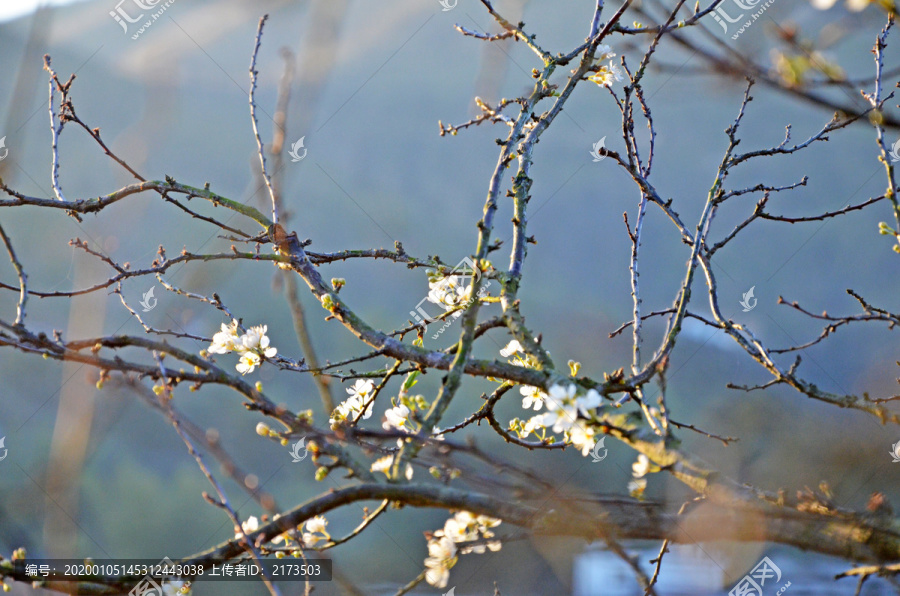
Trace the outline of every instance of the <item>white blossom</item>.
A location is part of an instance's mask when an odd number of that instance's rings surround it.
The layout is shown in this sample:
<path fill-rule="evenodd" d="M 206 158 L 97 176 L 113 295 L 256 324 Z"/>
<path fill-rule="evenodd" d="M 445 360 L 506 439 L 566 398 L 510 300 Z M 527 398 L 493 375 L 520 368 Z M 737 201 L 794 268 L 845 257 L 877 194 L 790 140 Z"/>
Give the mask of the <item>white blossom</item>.
<path fill-rule="evenodd" d="M 374 388 L 374 382 L 370 380 L 357 379 L 353 387 L 347 388 L 346 391 L 351 397 L 367 398 Z"/>
<path fill-rule="evenodd" d="M 571 444 L 581 451 L 582 456 L 587 456 L 593 448 L 595 443 L 595 430 L 591 427 L 585 425 L 580 422 L 574 425 L 570 430 L 570 440 Z"/>
<path fill-rule="evenodd" d="M 409 423 L 410 409 L 406 406 L 401 404 L 389 409 L 385 413 L 386 420 L 383 424 L 383 428 L 386 430 L 394 429 L 407 431 L 411 430 L 407 427 L 408 421 Z"/>
<path fill-rule="evenodd" d="M 460 276 L 447 276 L 437 281 L 429 282 L 429 292 L 427 299 L 431 302 L 439 305 L 446 310 L 457 307 L 467 302 L 471 293 L 471 286 L 463 287 L 459 282 Z M 459 312 L 454 315 L 458 316 Z"/>
<path fill-rule="evenodd" d="M 308 546 L 313 546 L 318 542 L 324 539 L 331 539 L 326 529 L 327 523 L 325 516 L 315 516 L 305 522 L 305 530 L 302 534 L 303 543 Z"/>
<path fill-rule="evenodd" d="M 235 538 L 237 539 L 241 538 L 242 534 L 249 534 L 255 532 L 259 529 L 259 521 L 255 516 L 251 516 L 245 521 L 241 523 L 242 533 L 235 533 Z"/>
<path fill-rule="evenodd" d="M 549 415 L 545 414 L 535 416 L 530 419 L 524 424 L 523 429 L 526 435 L 530 434 L 536 430 L 540 429 L 545 427 L 544 419 Z"/>
<path fill-rule="evenodd" d="M 525 424 L 524 430 L 528 433 L 533 432 L 536 428 L 552 426 L 554 432 L 559 433 L 571 429 L 578 419 L 579 413 L 585 417 L 590 417 L 590 411 L 600 405 L 601 401 L 600 394 L 593 389 L 588 391 L 586 395 L 577 397 L 577 389 L 574 384 L 562 385 L 556 384 L 551 387 L 548 394 L 543 398 L 546 402 L 548 411 L 544 414 L 534 417 Z"/>
<path fill-rule="evenodd" d="M 540 426 L 550 426 L 552 423 L 553 431 L 558 433 L 570 429 L 577 419 L 578 411 L 574 398 L 576 391 L 576 387 L 570 384 L 565 387 L 558 385 L 551 386 L 547 400 L 547 404 L 548 412 L 541 417 Z"/>
<path fill-rule="evenodd" d="M 596 56 L 599 61 L 610 59 L 616 56 L 616 53 L 613 52 L 610 46 L 606 44 L 598 45 Z"/>
<path fill-rule="evenodd" d="M 372 414 L 372 408 L 371 397 L 374 387 L 374 383 L 370 380 L 360 380 L 355 381 L 354 386 L 346 389 L 350 397 L 336 407 L 329 421 L 332 426 L 351 418 L 355 421 L 362 412 L 362 419 L 368 419 Z"/>
<path fill-rule="evenodd" d="M 456 562 L 456 547 L 452 540 L 445 537 L 436 537 L 428 542 L 428 551 L 429 555 L 424 562 L 426 569 L 426 579 L 427 583 L 441 589 L 447 586 L 449 578 L 449 571 Z"/>
<path fill-rule="evenodd" d="M 603 65 L 598 68 L 598 70 L 587 77 L 589 80 L 601 86 L 609 87 L 615 82 L 622 81 L 624 78 L 623 73 L 620 67 L 610 60 L 608 65 Z"/>
<path fill-rule="evenodd" d="M 600 395 L 596 390 L 590 389 L 586 394 L 575 399 L 575 404 L 578 411 L 585 417 L 590 417 L 590 411 L 598 407 L 602 402 Z"/>
<path fill-rule="evenodd" d="M 494 537 L 494 533 L 489 529 L 500 524 L 501 520 L 487 516 L 477 515 L 467 511 L 460 511 L 446 521 L 444 527 L 433 534 L 437 537 L 447 537 L 455 543 L 471 542 L 481 539 L 488 539 Z M 500 542 L 496 540 L 488 541 L 484 544 L 479 544 L 465 547 L 459 552 L 464 553 L 474 552 L 480 554 L 485 552 L 486 548 L 495 551 L 500 550 L 501 546 Z"/>
<path fill-rule="evenodd" d="M 557 384 L 551 386 L 549 392 L 550 400 L 558 403 L 569 402 L 575 397 L 577 390 L 576 386 L 573 384 L 569 384 L 565 386 Z"/>
<path fill-rule="evenodd" d="M 261 357 L 255 352 L 247 351 L 242 354 L 240 359 L 235 369 L 243 375 L 253 372 L 257 366 L 261 365 Z"/>
<path fill-rule="evenodd" d="M 324 516 L 315 516 L 306 521 L 305 526 L 306 530 L 310 532 L 321 533 L 325 533 L 328 522 Z"/>
<path fill-rule="evenodd" d="M 266 324 L 250 328 L 241 338 L 241 342 L 246 350 L 252 350 L 260 354 L 270 358 L 275 356 L 277 352 L 276 348 L 270 346 L 270 339 L 266 336 L 267 328 Z"/>
<path fill-rule="evenodd" d="M 519 341 L 514 339 L 509 342 L 505 347 L 500 350 L 500 355 L 507 358 L 514 357 L 509 362 L 514 365 L 529 368 L 540 368 L 540 361 L 534 356 L 527 353 Z"/>
<path fill-rule="evenodd" d="M 528 409 L 532 407 L 535 411 L 540 410 L 543 404 L 543 401 L 547 396 L 542 390 L 536 387 L 526 385 L 521 387 L 520 388 L 520 392 L 523 397 L 522 407 Z"/>
<path fill-rule="evenodd" d="M 470 512 L 459 512 L 453 517 L 447 520 L 443 528 L 440 532 L 455 543 L 471 541 L 477 539 L 477 529 L 471 526 L 474 518 Z"/>
<path fill-rule="evenodd" d="M 632 464 L 632 473 L 635 478 L 642 478 L 650 472 L 650 460 L 645 454 L 639 454 L 636 462 Z"/>
<path fill-rule="evenodd" d="M 233 321 L 230 325 L 221 324 L 221 331 L 216 333 L 213 337 L 212 343 L 207 349 L 208 353 L 219 354 L 225 354 L 234 351 L 239 351 L 241 344 L 240 340 L 237 334 L 237 322 Z"/>
<path fill-rule="evenodd" d="M 441 589 L 446 586 L 449 576 L 449 569 L 456 563 L 457 543 L 471 542 L 481 539 L 489 539 L 494 537 L 494 533 L 489 529 L 500 524 L 501 520 L 487 516 L 474 514 L 468 511 L 460 511 L 446 521 L 443 528 L 434 532 L 428 543 L 429 557 L 425 560 L 426 574 L 426 582 Z M 487 540 L 486 544 L 481 544 L 464 547 L 459 553 L 483 553 L 487 549 L 494 551 L 500 550 L 502 545 L 499 540 Z"/>
<path fill-rule="evenodd" d="M 504 357 L 509 357 L 515 354 L 521 352 L 525 352 L 522 346 L 518 340 L 511 340 L 504 348 L 500 350 L 500 355 Z"/>
<path fill-rule="evenodd" d="M 221 324 L 221 330 L 214 335 L 212 342 L 206 350 L 211 354 L 226 354 L 232 352 L 240 353 L 241 357 L 235 368 L 242 374 L 252 373 L 261 363 L 262 357 L 273 358 L 277 353 L 277 349 L 270 345 L 270 340 L 266 335 L 267 329 L 266 325 L 252 327 L 240 337 L 237 333 L 237 322 L 233 320 L 230 325 Z"/>

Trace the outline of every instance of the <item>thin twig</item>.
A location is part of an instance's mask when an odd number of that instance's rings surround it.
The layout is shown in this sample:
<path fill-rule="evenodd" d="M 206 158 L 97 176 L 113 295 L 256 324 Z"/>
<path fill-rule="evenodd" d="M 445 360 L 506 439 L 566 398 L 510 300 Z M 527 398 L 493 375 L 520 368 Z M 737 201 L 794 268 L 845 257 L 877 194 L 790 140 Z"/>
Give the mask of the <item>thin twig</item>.
<path fill-rule="evenodd" d="M 268 18 L 268 13 L 260 18 L 258 25 L 256 36 L 249 69 L 251 85 L 249 95 L 250 113 L 254 135 L 257 143 L 257 152 L 260 160 L 261 174 L 264 180 L 272 202 L 272 221 L 277 224 L 279 220 L 277 204 L 275 194 L 270 177 L 267 171 L 264 145 L 259 130 L 256 109 L 255 92 L 257 84 L 257 75 L 256 64 L 258 52 L 260 48 L 263 30 L 265 23 Z"/>

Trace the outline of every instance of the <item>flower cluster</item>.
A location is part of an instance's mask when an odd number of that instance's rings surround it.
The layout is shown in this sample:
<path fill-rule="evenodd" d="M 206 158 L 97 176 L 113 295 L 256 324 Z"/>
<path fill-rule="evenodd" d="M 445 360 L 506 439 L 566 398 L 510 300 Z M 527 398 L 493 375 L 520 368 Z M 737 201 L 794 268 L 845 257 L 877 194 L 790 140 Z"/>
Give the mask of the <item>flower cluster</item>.
<path fill-rule="evenodd" d="M 592 410 L 601 404 L 600 394 L 592 389 L 583 395 L 578 395 L 575 385 L 557 385 L 552 386 L 545 397 L 547 404 L 547 412 L 535 416 L 524 422 L 515 417 L 510 423 L 510 431 L 515 432 L 521 439 L 533 434 L 541 441 L 555 442 L 555 437 L 546 435 L 548 427 L 556 433 L 563 433 L 563 441 L 576 447 L 585 457 L 590 453 L 596 441 L 596 431 L 589 422 L 592 418 Z"/>
<path fill-rule="evenodd" d="M 382 425 L 385 430 L 396 430 L 410 434 L 418 434 L 422 429 L 421 419 L 418 414 L 428 410 L 430 405 L 422 395 L 409 396 L 407 392 L 416 384 L 419 371 L 412 371 L 401 386 L 400 392 L 397 398 L 392 399 L 392 407 L 386 410 Z M 396 454 L 381 457 L 372 464 L 370 468 L 372 472 L 381 472 L 390 478 Z M 410 481 L 413 476 L 413 467 L 407 462 L 404 472 L 405 477 Z M 443 440 L 443 436 L 438 433 L 442 432 L 435 426 L 432 430 L 433 439 Z M 397 440 L 398 447 L 402 447 L 405 439 L 401 438 Z"/>
<path fill-rule="evenodd" d="M 363 419 L 367 419 L 372 416 L 372 411 L 374 388 L 374 382 L 370 380 L 363 381 L 360 379 L 355 382 L 354 386 L 346 389 L 349 397 L 337 407 L 332 413 L 329 422 L 333 428 L 348 420 L 352 421 L 358 419 L 361 414 Z"/>
<path fill-rule="evenodd" d="M 586 457 L 595 444 L 596 430 L 580 418 L 591 419 L 593 409 L 600 406 L 602 400 L 599 393 L 593 388 L 583 395 L 578 395 L 578 387 L 572 383 L 567 385 L 553 384 L 547 393 L 538 387 L 523 385 L 519 389 L 523 399 L 522 405 L 524 409 L 538 411 L 546 403 L 547 411 L 524 422 L 516 418 L 511 421 L 509 429 L 521 438 L 533 434 L 541 440 L 554 442 L 555 438 L 546 434 L 546 429 L 551 426 L 553 432 L 564 433 L 564 441 L 576 447 Z M 534 356 L 527 354 L 519 341 L 513 339 L 500 351 L 500 355 L 507 358 L 513 357 L 510 363 L 529 368 L 537 368 L 539 363 Z M 570 360 L 568 363 L 573 377 L 578 374 L 580 363 Z"/>
<path fill-rule="evenodd" d="M 302 538 L 303 544 L 307 547 L 312 547 L 318 542 L 322 540 L 331 540 L 331 536 L 326 529 L 328 522 L 324 516 L 315 516 L 305 522 L 305 531 L 302 524 L 298 529 L 302 530 Z M 245 521 L 241 523 L 241 532 L 235 532 L 235 539 L 239 539 L 243 535 L 250 534 L 260 529 L 258 517 L 252 516 Z M 287 544 L 292 538 L 291 533 L 286 532 L 273 538 L 271 543 L 278 544 L 283 543 Z M 272 519 L 276 520 L 281 516 L 277 515 Z"/>
<path fill-rule="evenodd" d="M 267 330 L 267 325 L 251 327 L 242 335 L 238 335 L 238 326 L 236 321 L 232 321 L 231 325 L 221 324 L 221 331 L 215 334 L 207 351 L 212 354 L 226 354 L 232 352 L 240 353 L 240 359 L 236 367 L 237 371 L 243 374 L 251 373 L 260 365 L 263 357 L 272 358 L 277 354 L 277 349 L 270 345 L 270 341 L 266 334 Z"/>
<path fill-rule="evenodd" d="M 615 82 L 624 80 L 622 69 L 610 59 L 616 56 L 608 45 L 601 45 L 598 49 L 598 63 L 609 60 L 608 64 L 598 64 L 592 74 L 586 78 L 600 86 L 610 87 Z"/>
<path fill-rule="evenodd" d="M 592 389 L 583 395 L 578 395 L 577 387 L 573 384 L 563 385 L 552 385 L 546 398 L 548 412 L 533 417 L 525 423 L 524 428 L 528 435 L 535 430 L 550 427 L 557 433 L 568 431 L 577 425 L 579 414 L 585 418 L 590 419 L 592 410 L 601 404 L 601 398 L 598 392 Z"/>
<path fill-rule="evenodd" d="M 331 540 L 331 536 L 326 529 L 328 522 L 324 516 L 314 516 L 296 528 L 301 534 L 301 546 L 308 548 L 314 547 L 320 540 Z M 289 545 L 292 541 L 296 541 L 299 539 L 292 534 L 296 530 L 291 530 L 276 536 L 270 541 L 274 544 L 282 544 Z M 283 551 L 279 551 L 275 553 L 277 558 L 282 558 L 284 555 Z M 272 520 L 279 520 L 280 514 L 276 514 Z M 294 556 L 299 556 L 300 551 L 294 551 Z"/>
<path fill-rule="evenodd" d="M 399 397 L 392 400 L 392 407 L 386 411 L 384 421 L 382 426 L 386 430 L 399 430 L 408 433 L 419 433 L 421 426 L 419 412 L 424 412 L 428 410 L 430 406 L 429 402 L 425 400 L 424 396 L 420 395 L 411 396 L 407 395 L 401 390 Z M 437 433 L 438 429 L 434 428 L 432 433 Z"/>
<path fill-rule="evenodd" d="M 509 362 L 515 365 L 530 368 L 536 368 L 538 364 L 536 358 L 525 352 L 523 347 L 518 340 L 511 340 L 500 352 L 501 356 L 508 358 L 513 357 Z M 520 387 L 520 393 L 523 397 L 522 408 L 529 409 L 533 408 L 536 411 L 540 410 L 547 396 L 540 388 L 525 385 Z"/>
<path fill-rule="evenodd" d="M 305 528 L 302 534 L 303 543 L 308 547 L 311 547 L 321 540 L 331 540 L 331 536 L 326 529 L 328 522 L 324 516 L 314 516 L 305 522 Z"/>
<path fill-rule="evenodd" d="M 464 305 L 470 298 L 472 287 L 471 285 L 463 286 L 461 282 L 461 276 L 448 276 L 433 281 L 429 281 L 429 292 L 427 298 L 429 301 L 440 306 L 445 310 L 449 310 Z M 452 316 L 457 317 L 462 313 L 456 311 Z"/>
<path fill-rule="evenodd" d="M 449 571 L 457 562 L 458 554 L 483 553 L 487 550 L 494 551 L 500 550 L 501 544 L 499 540 L 489 540 L 495 536 L 490 529 L 500 524 L 501 520 L 465 511 L 460 511 L 446 521 L 443 528 L 434 532 L 429 538 L 428 543 L 429 556 L 425 559 L 426 581 L 430 584 L 439 588 L 446 587 L 449 577 Z M 458 543 L 466 543 L 480 540 L 485 542 L 481 544 L 458 547 Z"/>
<path fill-rule="evenodd" d="M 518 340 L 511 340 L 500 352 L 501 356 L 508 358 L 513 357 L 508 361 L 512 364 L 528 368 L 539 368 L 539 362 L 537 358 L 526 352 L 524 348 Z"/>
<path fill-rule="evenodd" d="M 458 559 L 456 545 L 447 537 L 431 538 L 427 543 L 428 551 L 428 556 L 424 562 L 426 569 L 425 574 L 425 578 L 428 583 L 437 587 L 442 588 L 446 587 L 449 577 L 449 571 L 456 563 Z"/>

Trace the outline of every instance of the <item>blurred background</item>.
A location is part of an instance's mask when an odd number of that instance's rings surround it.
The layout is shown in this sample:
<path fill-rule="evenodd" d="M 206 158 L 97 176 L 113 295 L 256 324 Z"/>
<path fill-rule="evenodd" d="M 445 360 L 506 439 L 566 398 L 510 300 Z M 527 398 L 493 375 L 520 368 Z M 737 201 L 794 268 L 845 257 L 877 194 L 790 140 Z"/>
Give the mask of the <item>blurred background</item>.
<path fill-rule="evenodd" d="M 451 265 L 471 253 L 501 130 L 486 125 L 441 138 L 437 121 L 459 124 L 475 114 L 475 95 L 492 104 L 530 91 L 534 55 L 519 43 L 488 44 L 461 36 L 452 25 L 497 32 L 479 1 L 462 0 L 450 11 L 434 0 L 389 0 L 377 3 L 340 0 L 176 0 L 143 32 L 112 17 L 119 8 L 135 18 L 141 11 L 132 0 L 91 0 L 44 7 L 4 0 L 0 12 L 0 132 L 10 153 L 0 165 L 3 181 L 24 194 L 51 198 L 45 52 L 62 79 L 78 74 L 71 94 L 77 112 L 127 162 L 148 179 L 173 178 L 267 210 L 248 110 L 248 68 L 258 16 L 270 14 L 257 65 L 261 132 L 269 143 L 285 47 L 297 54 L 286 128 L 288 143 L 304 138 L 305 159 L 283 164 L 284 199 L 292 228 L 318 252 L 402 245 L 413 256 L 439 255 Z M 199 496 L 209 486 L 169 423 L 130 391 L 96 388 L 96 372 L 74 363 L 49 362 L 6 349 L 0 352 L 0 431 L 9 455 L 0 465 L 0 554 L 22 546 L 34 557 L 155 558 L 188 556 L 233 536 L 231 522 Z M 639 194 L 612 160 L 592 162 L 590 147 L 605 135 L 607 147 L 621 151 L 621 121 L 607 91 L 585 82 L 537 147 L 528 232 L 539 242 L 529 251 L 521 293 L 523 312 L 559 364 L 575 358 L 593 376 L 630 364 L 630 332 L 609 340 L 608 334 L 632 316 L 623 210 L 634 219 Z M 837 505 L 862 509 L 874 490 L 899 502 L 900 471 L 887 454 L 900 433 L 869 416 L 824 405 L 780 387 L 750 394 L 726 389 L 726 383 L 757 385 L 769 377 L 729 339 L 689 320 L 669 368 L 668 402 L 674 419 L 741 440 L 729 446 L 682 431 L 685 448 L 736 480 L 791 492 L 828 480 Z M 723 311 L 775 348 L 816 338 L 821 326 L 776 302 L 780 295 L 817 313 L 855 314 L 859 305 L 844 291 L 851 287 L 873 304 L 897 312 L 897 255 L 876 227 L 891 214 L 886 201 L 839 219 L 793 225 L 768 221 L 755 224 L 715 257 Z M 111 269 L 68 245 L 76 236 L 121 263 L 148 267 L 159 249 L 211 253 L 229 250 L 216 231 L 145 192 L 78 222 L 57 210 L 3 209 L 0 216 L 37 291 L 65 291 L 109 278 Z M 709 75 L 698 57 L 667 41 L 644 85 L 658 133 L 652 180 L 692 229 L 712 181 L 746 85 L 739 79 Z M 456 596 L 493 593 L 493 581 L 504 594 L 638 594 L 636 583 L 607 551 L 578 539 L 507 542 L 499 553 L 464 556 L 450 574 Z M 794 156 L 750 162 L 728 179 L 733 188 L 759 183 L 782 185 L 810 176 L 807 187 L 771 198 L 769 211 L 792 216 L 817 214 L 883 194 L 886 185 L 871 127 L 862 122 Z M 232 454 L 251 485 L 272 494 L 284 510 L 340 484 L 340 478 L 314 482 L 312 462 L 292 465 L 286 450 L 254 433 L 259 418 L 224 388 L 177 395 L 179 409 Z M 848 563 L 772 545 L 716 543 L 681 549 L 663 570 L 661 594 L 724 594 L 765 555 L 779 564 L 791 594 L 851 594 L 856 584 L 831 581 Z M 882 11 L 817 10 L 806 2 L 778 1 L 736 41 L 707 24 L 720 42 L 774 68 L 780 36 L 791 27 L 821 44 L 826 58 L 854 79 L 872 80 L 871 46 L 885 19 Z M 408 509 L 388 511 L 370 530 L 330 554 L 343 581 L 317 585 L 317 594 L 390 594 L 420 573 L 426 553 L 424 533 L 442 526 L 446 512 Z M 247 325 L 266 324 L 278 353 L 303 358 L 273 268 L 265 263 L 227 262 L 171 268 L 164 279 L 188 291 L 218 295 Z M 826 391 L 887 396 L 896 393 L 897 339 L 886 327 L 860 325 L 806 351 L 800 373 Z M 380 261 L 326 265 L 322 275 L 348 279 L 342 295 L 372 324 L 386 330 L 402 326 L 428 290 L 425 272 Z M 480 446 L 551 478 L 571 494 L 626 494 L 634 453 L 608 440 L 609 458 L 595 465 L 575 451 L 536 453 L 510 448 L 484 428 L 468 427 Z M 144 332 L 115 296 L 103 291 L 75 299 L 34 299 L 28 304 L 31 328 L 76 337 Z M 741 130 L 742 150 L 776 146 L 790 123 L 797 142 L 819 130 L 832 116 L 828 110 L 758 86 Z M 690 252 L 658 210 L 650 209 L 645 224 L 641 280 L 646 311 L 670 307 Z M 585 40 L 593 7 L 589 0 L 498 0 L 494 5 L 511 21 L 522 19 L 546 49 L 564 53 Z M 98 197 L 133 181 L 81 131 L 69 125 L 60 140 L 61 185 L 69 199 Z M 149 325 L 210 337 L 223 321 L 219 313 L 156 286 L 157 308 L 143 315 Z M 311 379 L 264 366 L 256 374 L 270 396 L 294 410 L 313 409 L 319 424 L 328 420 Z M 312 337 L 321 359 L 335 361 L 363 354 L 357 342 L 304 294 Z M 758 195 L 731 200 L 713 223 L 717 240 L 751 212 Z M 490 383 L 470 380 L 446 417 L 449 426 L 471 412 Z M 687 493 L 661 474 L 650 477 L 648 498 L 680 503 Z M 261 585 L 199 584 L 194 594 L 265 594 Z M 332 534 L 341 535 L 358 524 L 361 506 L 328 515 Z M 243 519 L 262 511 L 233 481 L 224 484 Z M 647 40 L 611 38 L 613 49 L 637 65 Z M 509 246 L 511 205 L 503 200 L 494 234 Z M 135 307 L 154 281 L 146 277 L 125 284 L 126 297 Z M 475 355 L 491 359 L 509 339 L 495 330 Z M 648 323 L 645 350 L 659 344 L 661 325 Z M 753 286 L 759 306 L 745 313 L 738 301 Z M 526 416 L 515 398 L 498 411 L 507 418 Z M 3 316 L 14 312 L 16 293 L 0 292 Z M 432 373 L 419 385 L 432 398 L 440 380 Z M 892 68 L 899 62 L 897 31 L 886 54 Z M 829 92 L 851 106 L 862 101 L 837 88 Z M 646 564 L 658 544 L 635 544 Z M 873 579 L 862 594 L 892 593 Z M 14 272 L 3 259 L 0 280 L 14 284 Z M 692 307 L 707 312 L 700 284 Z M 254 227 L 235 217 L 228 222 L 254 234 Z M 13 594 L 50 593 L 15 585 Z M 298 584 L 284 586 L 284 594 L 301 594 Z M 443 592 L 421 586 L 415 594 Z"/>

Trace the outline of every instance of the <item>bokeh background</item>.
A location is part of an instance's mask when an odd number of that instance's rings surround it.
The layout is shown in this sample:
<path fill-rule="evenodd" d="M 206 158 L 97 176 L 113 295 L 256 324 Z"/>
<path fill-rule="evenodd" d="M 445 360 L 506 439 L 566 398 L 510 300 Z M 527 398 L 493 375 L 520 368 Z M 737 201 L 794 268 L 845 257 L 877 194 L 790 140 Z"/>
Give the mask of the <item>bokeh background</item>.
<path fill-rule="evenodd" d="M 260 121 L 265 140 L 270 138 L 284 46 L 296 53 L 297 66 L 287 123 L 288 142 L 304 137 L 306 159 L 284 165 L 283 184 L 291 227 L 317 251 L 404 245 L 409 254 L 456 262 L 471 253 L 501 130 L 482 125 L 455 136 L 439 136 L 438 121 L 460 123 L 474 114 L 474 95 L 492 103 L 530 90 L 533 55 L 519 43 L 486 44 L 460 35 L 452 25 L 496 31 L 480 3 L 464 0 L 448 12 L 435 0 L 303 1 L 178 0 L 135 41 L 112 19 L 113 0 L 90 0 L 25 14 L 0 22 L 0 121 L 10 155 L 0 163 L 3 181 L 31 196 L 51 197 L 47 85 L 40 58 L 49 53 L 61 78 L 77 73 L 72 94 L 76 110 L 127 161 L 149 179 L 167 176 L 266 208 L 248 111 L 248 64 L 258 17 L 270 13 L 258 61 Z M 131 392 L 95 389 L 96 372 L 5 350 L 0 353 L 0 432 L 10 453 L 0 464 L 0 554 L 24 545 L 31 556 L 182 558 L 231 537 L 231 523 L 199 496 L 208 486 L 173 429 Z M 606 91 L 585 83 L 536 149 L 529 229 L 539 242 L 529 252 L 521 294 L 524 312 L 558 363 L 575 358 L 594 376 L 630 364 L 630 333 L 611 340 L 608 334 L 631 316 L 627 239 L 621 213 L 635 214 L 639 194 L 611 159 L 593 163 L 588 150 L 603 135 L 609 148 L 621 150 L 618 113 Z M 756 384 L 769 379 L 732 341 L 688 320 L 670 367 L 668 400 L 675 419 L 741 440 L 731 446 L 680 432 L 688 449 L 732 477 L 773 491 L 830 483 L 838 504 L 859 509 L 876 489 L 897 501 L 900 471 L 887 454 L 900 433 L 863 414 L 827 407 L 781 387 L 751 394 L 728 390 L 725 383 Z M 834 315 L 858 312 L 847 288 L 896 313 L 898 257 L 876 225 L 891 216 L 886 202 L 840 219 L 802 224 L 758 222 L 716 256 L 723 311 L 778 348 L 816 337 L 820 325 L 775 302 L 779 296 Z M 222 252 L 230 243 L 147 192 L 78 222 L 61 212 L 21 207 L 0 212 L 36 291 L 70 290 L 106 279 L 110 269 L 67 244 L 76 236 L 119 261 L 147 267 L 161 244 L 169 252 Z M 704 74 L 701 59 L 665 42 L 644 85 L 658 132 L 653 180 L 692 228 L 702 206 L 744 91 L 741 80 Z M 504 594 L 634 594 L 632 582 L 602 550 L 576 539 L 508 542 L 498 554 L 464 556 L 450 576 L 457 595 L 492 593 L 494 580 Z M 811 215 L 880 195 L 886 186 L 871 127 L 861 123 L 791 157 L 762 160 L 736 169 L 730 184 L 787 184 L 809 175 L 808 186 L 770 200 L 770 211 L 790 215 Z M 286 509 L 337 485 L 339 478 L 316 483 L 310 461 L 292 466 L 285 450 L 255 434 L 257 420 L 225 389 L 209 388 L 176 398 L 185 416 L 216 435 L 244 469 Z M 779 564 L 794 594 L 849 594 L 855 586 L 830 580 L 846 563 L 771 545 L 710 544 L 684 552 L 662 575 L 672 594 L 724 593 L 765 554 Z M 826 44 L 826 56 L 856 80 L 873 74 L 871 48 L 884 19 L 881 11 L 816 10 L 806 2 L 781 0 L 736 41 L 720 36 L 731 47 L 770 64 L 778 32 L 792 26 Z M 446 513 L 406 509 L 387 513 L 368 532 L 332 553 L 336 569 L 363 594 L 390 594 L 421 571 L 426 552 L 423 532 L 441 527 Z M 172 268 L 164 279 L 184 289 L 219 296 L 248 324 L 266 324 L 278 352 L 302 358 L 286 305 L 269 264 L 241 262 Z M 896 393 L 897 337 L 884 327 L 858 325 L 805 352 L 801 373 L 827 391 L 885 396 Z M 342 296 L 376 327 L 401 327 L 428 290 L 425 273 L 380 261 L 329 265 L 323 275 L 348 279 Z M 575 452 L 544 454 L 510 449 L 483 428 L 467 429 L 480 446 L 552 478 L 573 494 L 625 493 L 634 453 L 612 440 L 609 459 L 595 465 Z M 142 331 L 116 297 L 103 291 L 82 298 L 31 300 L 28 320 L 35 328 L 71 337 Z M 757 87 L 741 132 L 743 150 L 777 145 L 789 123 L 797 141 L 820 129 L 832 114 L 779 92 Z M 641 276 L 645 310 L 667 309 L 680 283 L 689 251 L 659 212 L 651 208 L 645 226 Z M 565 52 L 584 41 L 593 2 L 500 0 L 494 4 L 512 20 L 521 18 L 546 48 Z M 132 180 L 72 125 L 61 138 L 61 184 L 68 198 L 96 198 Z M 211 336 L 222 321 L 220 314 L 156 286 L 157 308 L 146 314 L 147 324 Z M 277 401 L 326 419 L 311 379 L 263 368 L 255 374 Z M 319 356 L 334 361 L 363 353 L 348 332 L 324 320 L 314 300 L 303 296 Z M 758 196 L 732 200 L 714 222 L 718 239 L 751 211 Z M 465 417 L 490 384 L 470 381 L 446 420 Z M 197 584 L 194 594 L 264 594 L 261 585 Z M 650 478 L 649 498 L 679 500 L 685 491 L 660 475 Z M 331 531 L 338 536 L 359 522 L 359 507 L 329 515 Z M 261 511 L 233 482 L 224 485 L 244 518 Z M 494 237 L 510 240 L 511 205 L 503 201 Z M 153 283 L 145 278 L 125 285 L 125 295 L 134 306 Z M 614 49 L 636 65 L 642 48 L 614 38 Z M 492 358 L 508 339 L 496 332 L 477 354 Z M 738 300 L 752 285 L 759 303 L 743 313 Z M 348 593 L 335 582 L 316 586 L 319 594 Z M 500 411 L 508 417 L 524 415 L 515 398 Z M 2 292 L 0 307 L 8 317 L 16 294 Z M 649 323 L 647 348 L 659 342 L 660 325 Z M 420 386 L 432 396 L 439 379 L 429 374 Z M 888 50 L 889 67 L 898 64 L 896 36 Z M 15 274 L 4 260 L 0 279 L 13 284 Z M 890 593 L 873 580 L 863 594 Z M 836 98 L 855 105 L 862 101 L 835 89 Z M 44 593 L 16 585 L 13 594 Z"/>

